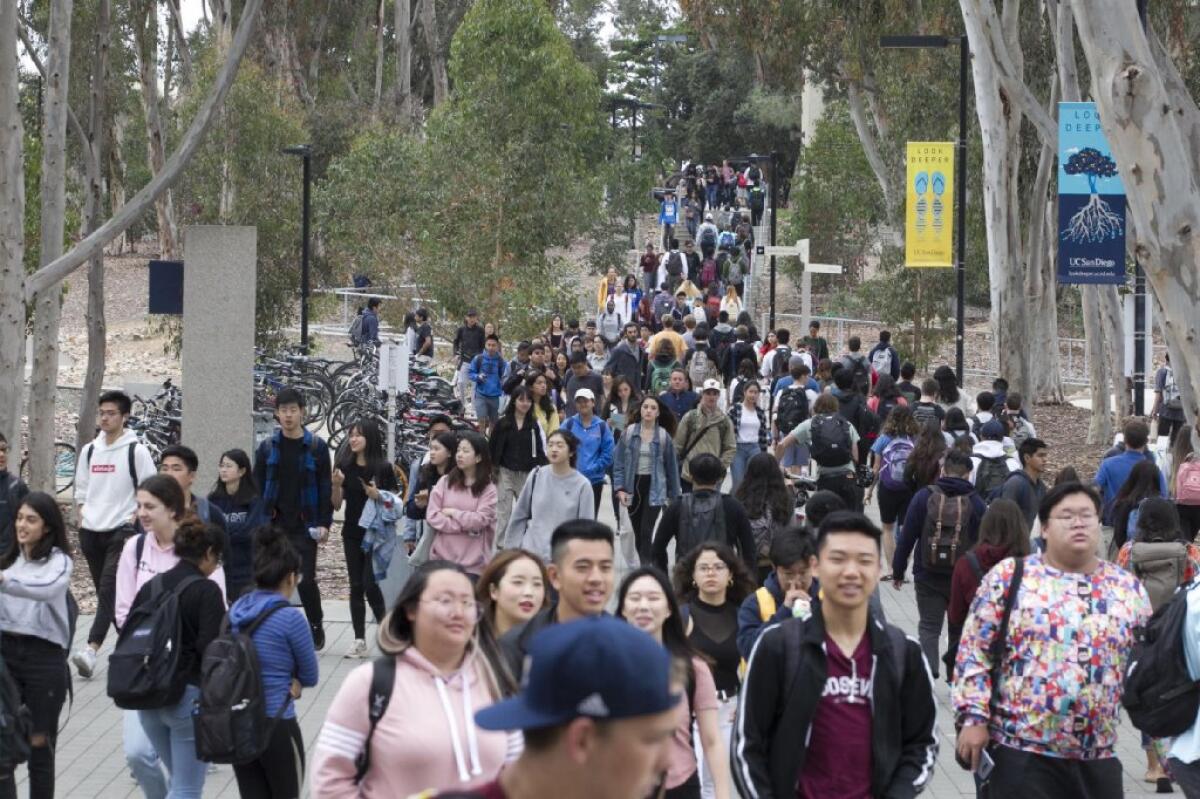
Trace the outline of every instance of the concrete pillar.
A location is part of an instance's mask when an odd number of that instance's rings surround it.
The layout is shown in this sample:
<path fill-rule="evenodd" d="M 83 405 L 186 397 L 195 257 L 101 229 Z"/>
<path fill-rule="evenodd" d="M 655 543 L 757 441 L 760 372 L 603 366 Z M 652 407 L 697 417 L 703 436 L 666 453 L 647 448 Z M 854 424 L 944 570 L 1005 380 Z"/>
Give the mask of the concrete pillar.
<path fill-rule="evenodd" d="M 204 496 L 216 479 L 219 457 L 225 450 L 236 447 L 245 448 L 253 460 L 253 366 L 254 362 L 257 228 L 248 226 L 192 226 L 184 229 L 184 293 L 182 371 L 183 407 L 182 442 L 196 451 L 200 462 L 193 493 Z"/>

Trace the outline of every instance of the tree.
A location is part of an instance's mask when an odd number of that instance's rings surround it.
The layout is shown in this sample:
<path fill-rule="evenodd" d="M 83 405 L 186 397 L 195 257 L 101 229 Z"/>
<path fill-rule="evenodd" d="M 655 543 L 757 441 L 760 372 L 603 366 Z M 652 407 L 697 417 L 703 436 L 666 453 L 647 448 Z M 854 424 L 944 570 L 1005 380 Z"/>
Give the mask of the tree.
<path fill-rule="evenodd" d="M 25 252 L 24 220 L 25 214 L 24 127 L 21 115 L 17 40 L 18 18 L 16 2 L 0 2 L 0 363 L 10 376 L 7 380 L 0 379 L 0 432 L 11 442 L 19 441 L 22 391 L 25 357 L 25 332 L 26 310 L 22 288 L 25 272 Z"/>

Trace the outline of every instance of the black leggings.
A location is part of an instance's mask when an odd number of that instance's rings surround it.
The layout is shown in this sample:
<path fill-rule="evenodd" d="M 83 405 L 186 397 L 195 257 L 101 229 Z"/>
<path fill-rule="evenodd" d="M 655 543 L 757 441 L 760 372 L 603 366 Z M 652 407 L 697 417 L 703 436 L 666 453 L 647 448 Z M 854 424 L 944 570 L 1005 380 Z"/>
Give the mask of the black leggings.
<path fill-rule="evenodd" d="M 365 639 L 365 604 L 369 603 L 377 623 L 382 621 L 386 611 L 384 600 L 374 577 L 372 559 L 362 548 L 363 532 L 360 527 L 347 525 L 342 530 L 343 550 L 346 562 L 349 585 L 349 601 L 352 626 L 355 639 Z"/>
<path fill-rule="evenodd" d="M 651 506 L 649 502 L 651 475 L 637 475 L 629 507 L 629 514 L 634 534 L 640 565 L 648 565 L 652 563 L 652 534 L 662 509 L 658 506 Z"/>
<path fill-rule="evenodd" d="M 133 532 L 133 527 L 127 525 L 106 531 L 94 531 L 81 528 L 79 532 L 80 548 L 84 555 L 96 591 L 97 607 L 87 641 L 98 646 L 103 643 L 114 618 L 116 579 L 119 561 L 125 542 Z"/>
<path fill-rule="evenodd" d="M 29 708 L 32 718 L 31 734 L 46 736 L 46 745 L 32 747 L 27 765 L 29 776 L 29 795 L 31 799 L 51 799 L 54 795 L 54 754 L 60 713 L 67 694 L 68 671 L 65 650 L 53 643 L 33 636 L 6 634 L 0 640 L 0 649 L 6 666 L 18 688 L 23 702 Z M 0 799 L 16 799 L 16 781 L 14 772 L 0 774 Z"/>
<path fill-rule="evenodd" d="M 323 615 L 320 592 L 316 577 L 317 543 L 305 530 L 291 530 L 287 537 L 302 559 L 301 572 L 302 578 L 297 588 L 309 625 L 314 627 L 323 624 Z"/>
<path fill-rule="evenodd" d="M 259 759 L 243 764 L 235 764 L 234 768 L 239 794 L 242 799 L 298 799 L 305 769 L 305 754 L 302 734 L 296 718 L 283 718 L 276 723 L 267 748 Z"/>

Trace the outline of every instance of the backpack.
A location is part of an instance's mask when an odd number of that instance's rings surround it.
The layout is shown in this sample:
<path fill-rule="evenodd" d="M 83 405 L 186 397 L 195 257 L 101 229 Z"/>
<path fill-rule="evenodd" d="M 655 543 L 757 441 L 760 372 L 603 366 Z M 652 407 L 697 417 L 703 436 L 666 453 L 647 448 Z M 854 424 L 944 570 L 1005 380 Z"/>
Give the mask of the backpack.
<path fill-rule="evenodd" d="M 667 274 L 677 277 L 682 275 L 684 271 L 684 260 L 682 254 L 677 251 L 672 251 L 668 258 L 666 265 L 666 270 Z"/>
<path fill-rule="evenodd" d="M 932 422 L 938 423 L 937 405 L 933 403 L 923 403 L 919 401 L 911 405 L 912 411 L 912 416 L 922 428 Z"/>
<path fill-rule="evenodd" d="M 810 433 L 811 438 L 810 453 L 818 465 L 825 467 L 835 467 L 847 465 L 851 462 L 851 450 L 852 442 L 849 422 L 839 415 L 820 415 L 813 418 Z"/>
<path fill-rule="evenodd" d="M 1190 454 L 1185 461 L 1178 465 L 1175 484 L 1177 504 L 1185 506 L 1200 506 L 1200 461 L 1195 460 Z"/>
<path fill-rule="evenodd" d="M 1132 653 L 1126 666 L 1121 700 L 1134 726 L 1150 737 L 1161 738 L 1180 735 L 1194 725 L 1200 705 L 1200 682 L 1194 681 L 1189 674 L 1184 648 L 1185 627 L 1188 614 L 1188 593 L 1197 585 L 1194 580 L 1155 611 L 1145 628 L 1136 633 Z"/>
<path fill-rule="evenodd" d="M 718 491 L 713 491 L 707 496 L 699 497 L 694 493 L 684 494 L 680 499 L 679 522 L 678 533 L 676 537 L 677 551 L 685 553 L 689 552 L 696 546 L 706 541 L 713 540 L 726 543 L 726 530 L 723 500 L 723 495 Z"/>
<path fill-rule="evenodd" d="M 127 466 L 129 475 L 132 482 L 135 495 L 139 484 L 136 468 L 136 447 L 139 442 L 135 441 L 128 445 L 127 450 Z M 90 470 L 90 462 L 94 448 L 94 441 L 85 449 L 84 456 L 84 466 L 85 470 Z"/>
<path fill-rule="evenodd" d="M 693 385 L 698 390 L 706 379 L 720 379 L 720 373 L 715 361 L 707 348 L 696 348 L 692 353 L 688 367 L 688 373 Z"/>
<path fill-rule="evenodd" d="M 718 279 L 717 265 L 715 259 L 709 258 L 703 261 L 699 277 L 701 286 L 706 287 L 711 284 L 716 282 Z"/>
<path fill-rule="evenodd" d="M 717 241 L 717 232 L 710 227 L 706 227 L 701 233 L 700 238 L 700 244 L 716 245 Z"/>
<path fill-rule="evenodd" d="M 963 534 L 971 509 L 969 497 L 964 495 L 948 498 L 944 491 L 935 485 L 930 487 L 930 495 L 927 502 L 925 523 L 921 534 L 920 543 L 922 553 L 922 565 L 926 571 L 940 575 L 952 575 L 957 559 L 968 549 Z"/>
<path fill-rule="evenodd" d="M 1178 587 L 1182 584 L 1187 563 L 1187 544 L 1182 541 L 1134 541 L 1131 546 L 1130 557 L 1130 570 L 1142 583 L 1150 598 L 1152 609 L 1156 610 L 1167 603 Z"/>
<path fill-rule="evenodd" d="M 736 239 L 734 233 L 729 230 L 723 230 L 718 237 L 718 244 L 721 249 L 731 249 L 736 246 Z"/>
<path fill-rule="evenodd" d="M 348 332 L 350 343 L 356 346 L 363 344 L 362 328 L 363 330 L 363 314 L 359 312 L 351 323 Z"/>
<path fill-rule="evenodd" d="M 1174 376 L 1172 367 L 1166 365 L 1165 369 L 1163 395 L 1163 399 L 1165 407 L 1171 410 L 1176 411 L 1182 410 L 1182 400 Z"/>
<path fill-rule="evenodd" d="M 31 753 L 30 738 L 33 728 L 32 714 L 27 705 L 23 702 L 20 690 L 8 669 L 2 657 L 0 657 L 0 772 L 10 775 L 17 765 L 27 761 Z"/>
<path fill-rule="evenodd" d="M 727 281 L 735 286 L 742 285 L 744 281 L 741 258 L 730 258 L 728 270 Z"/>
<path fill-rule="evenodd" d="M 1018 448 L 1027 440 L 1033 436 L 1033 432 L 1030 423 L 1019 415 L 1014 413 L 1007 416 L 1012 425 L 1012 429 L 1011 436 L 1014 446 Z"/>
<path fill-rule="evenodd" d="M 233 633 L 227 615 L 223 622 L 220 634 L 204 650 L 201 665 L 199 702 L 192 716 L 197 757 L 204 762 L 240 764 L 257 759 L 266 749 L 276 723 L 290 702 L 291 698 L 286 696 L 274 718 L 268 718 L 259 660 L 252 635 L 267 618 L 288 604 L 277 604 L 259 613 L 247 627 Z"/>
<path fill-rule="evenodd" d="M 881 486 L 889 490 L 901 492 L 909 489 L 904 477 L 905 465 L 914 448 L 912 440 L 906 437 L 893 438 L 883 449 L 881 457 L 880 482 Z"/>
<path fill-rule="evenodd" d="M 656 361 L 651 364 L 649 380 L 649 387 L 651 392 L 655 394 L 661 393 L 669 388 L 670 378 L 671 373 L 677 366 L 677 362 L 673 361 L 665 365 Z"/>
<path fill-rule="evenodd" d="M 186 588 L 204 578 L 194 574 L 186 576 L 171 591 L 164 588 L 163 575 L 156 575 L 149 583 L 148 599 L 131 610 L 109 659 L 107 694 L 121 709 L 153 709 L 166 707 L 177 701 L 181 687 L 177 680 L 181 637 L 181 621 L 179 611 L 179 597 Z"/>
<path fill-rule="evenodd" d="M 775 378 L 789 373 L 789 363 L 792 353 L 790 347 L 786 345 L 778 345 L 774 350 L 774 354 L 772 360 L 771 377 Z"/>
<path fill-rule="evenodd" d="M 886 347 L 875 350 L 870 362 L 873 369 L 880 375 L 887 374 L 891 374 L 891 370 L 892 358 L 890 350 Z"/>
<path fill-rule="evenodd" d="M 776 403 L 776 427 L 785 435 L 791 432 L 800 424 L 809 418 L 809 405 L 806 390 L 802 385 L 794 384 L 782 390 Z"/>
<path fill-rule="evenodd" d="M 379 722 L 386 713 L 394 688 L 396 668 L 395 656 L 383 656 L 372 661 L 372 678 L 370 690 L 368 694 L 368 731 L 361 750 L 355 760 L 356 770 L 354 780 L 356 785 L 362 781 L 370 767 L 370 746 L 373 735 Z"/>
<path fill-rule="evenodd" d="M 975 483 L 976 492 L 986 501 L 990 503 L 993 494 L 1006 482 L 1010 473 L 1006 455 L 997 457 L 980 457 L 980 461 L 976 470 Z"/>
<path fill-rule="evenodd" d="M 864 395 L 864 396 L 869 392 L 871 383 L 870 376 L 870 367 L 865 357 L 861 356 L 855 357 L 851 356 L 849 368 L 851 369 L 851 385 L 853 390 Z"/>
<path fill-rule="evenodd" d="M 755 546 L 756 559 L 758 564 L 765 564 L 770 562 L 769 552 L 774 535 L 779 526 L 774 522 L 769 508 L 764 508 L 763 516 L 750 520 L 750 526 Z"/>
<path fill-rule="evenodd" d="M 978 415 L 972 415 L 968 420 L 970 431 L 976 438 L 977 440 L 981 440 L 980 432 L 983 425 L 983 422 L 979 419 Z"/>

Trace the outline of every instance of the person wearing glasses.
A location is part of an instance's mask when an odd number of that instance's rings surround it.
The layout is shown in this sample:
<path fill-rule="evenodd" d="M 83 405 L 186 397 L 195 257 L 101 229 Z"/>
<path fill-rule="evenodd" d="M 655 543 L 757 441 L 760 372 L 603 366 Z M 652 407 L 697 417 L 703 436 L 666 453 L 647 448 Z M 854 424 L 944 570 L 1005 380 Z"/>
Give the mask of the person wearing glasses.
<path fill-rule="evenodd" d="M 1123 770 L 1115 749 L 1122 683 L 1137 628 L 1144 627 L 1152 612 L 1149 596 L 1135 576 L 1097 556 L 1101 522 L 1101 498 L 1093 488 L 1074 481 L 1054 486 L 1043 499 L 1038 510 L 1045 552 L 999 562 L 983 579 L 964 626 L 958 650 L 952 700 L 958 723 L 957 754 L 987 785 L 988 796 L 1085 796 L 1094 799 L 1123 796 Z M 1013 604 L 999 664 L 993 662 L 993 649 L 1009 597 Z"/>
<path fill-rule="evenodd" d="M 385 657 L 357 668 L 346 677 L 333 701 L 316 742 L 310 784 L 312 796 L 372 799 L 409 796 L 424 791 L 463 790 L 495 780 L 508 752 L 508 734 L 480 729 L 473 718 L 476 711 L 494 704 L 500 697 L 495 672 L 473 643 L 480 612 L 473 584 L 460 564 L 432 559 L 414 572 L 379 629 L 378 645 Z M 382 715 L 373 723 L 368 710 L 382 706 Z"/>

